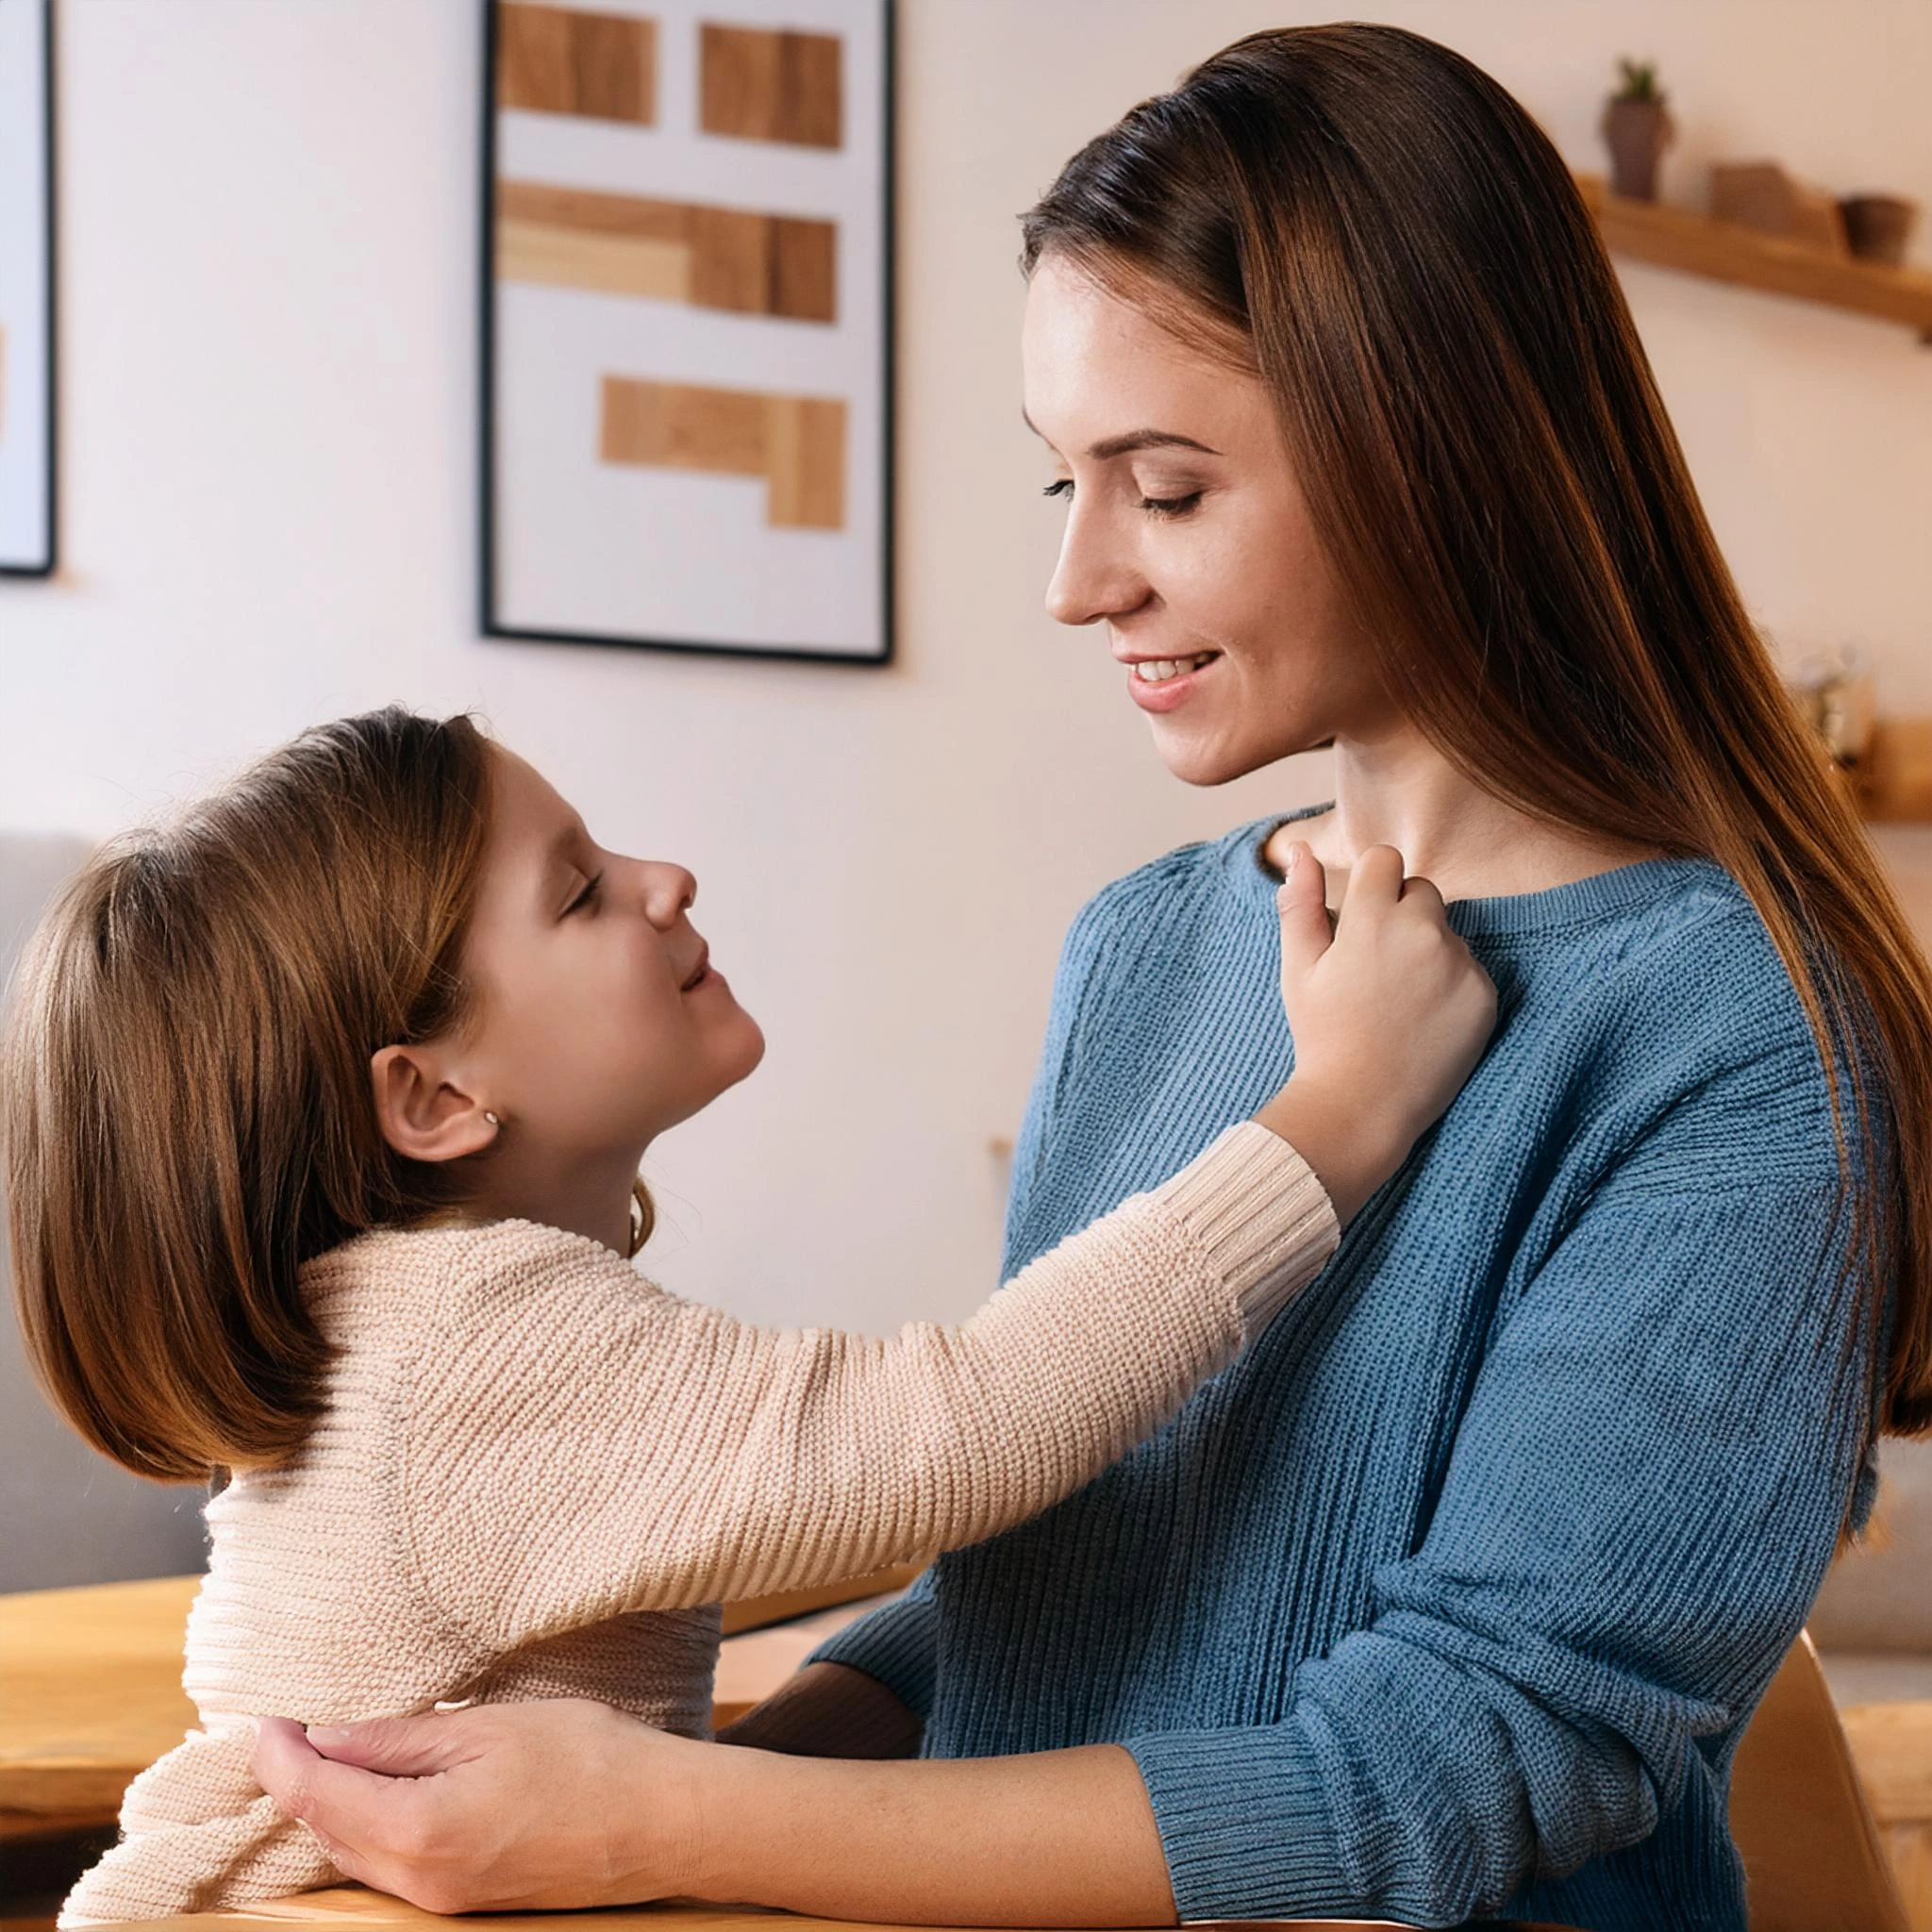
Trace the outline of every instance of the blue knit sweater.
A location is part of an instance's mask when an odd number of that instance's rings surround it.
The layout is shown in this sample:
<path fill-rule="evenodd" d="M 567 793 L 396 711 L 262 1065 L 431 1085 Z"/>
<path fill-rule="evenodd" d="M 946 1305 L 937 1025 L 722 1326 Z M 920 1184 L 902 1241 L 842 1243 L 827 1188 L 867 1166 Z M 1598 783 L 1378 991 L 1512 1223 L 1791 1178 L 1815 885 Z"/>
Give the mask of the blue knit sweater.
<path fill-rule="evenodd" d="M 1745 1927 L 1742 1873 L 1725 1826 L 1728 1774 L 1739 1734 L 1805 1619 L 1849 1509 L 1861 1522 L 1870 1493 L 1874 1350 L 1861 1335 L 1826 1084 L 1792 988 L 1747 899 L 1713 863 L 1658 859 L 1531 895 L 1457 903 L 1450 914 L 1500 987 L 1498 1036 L 1453 1109 L 1352 1224 L 1335 1259 L 1242 1359 L 1202 1390 L 1174 1423 L 1069 1501 L 1017 1531 L 941 1559 L 912 1591 L 816 1653 L 873 1674 L 925 1716 L 924 1753 L 960 1757 L 1123 1741 L 1145 1778 L 1183 1918 L 1378 1914 L 1437 1926 L 1495 1914 L 1616 1932 Z M 1006 1274 L 1184 1162 L 1275 1091 L 1291 1047 L 1279 1008 L 1275 885 L 1258 858 L 1274 819 L 1170 855 L 1103 890 L 1067 937 L 1041 1067 L 1016 1155 Z"/>

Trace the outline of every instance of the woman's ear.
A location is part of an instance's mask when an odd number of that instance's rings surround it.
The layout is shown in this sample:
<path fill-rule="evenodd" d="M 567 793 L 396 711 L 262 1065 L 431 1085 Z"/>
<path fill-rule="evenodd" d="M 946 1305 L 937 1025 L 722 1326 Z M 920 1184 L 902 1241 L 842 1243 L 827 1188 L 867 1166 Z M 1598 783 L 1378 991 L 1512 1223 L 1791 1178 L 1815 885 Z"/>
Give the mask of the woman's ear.
<path fill-rule="evenodd" d="M 389 1146 L 404 1158 L 425 1162 L 445 1162 L 479 1152 L 491 1145 L 500 1130 L 482 1104 L 449 1079 L 433 1048 L 391 1045 L 375 1052 L 371 1060 L 372 1088 L 379 1128 Z"/>

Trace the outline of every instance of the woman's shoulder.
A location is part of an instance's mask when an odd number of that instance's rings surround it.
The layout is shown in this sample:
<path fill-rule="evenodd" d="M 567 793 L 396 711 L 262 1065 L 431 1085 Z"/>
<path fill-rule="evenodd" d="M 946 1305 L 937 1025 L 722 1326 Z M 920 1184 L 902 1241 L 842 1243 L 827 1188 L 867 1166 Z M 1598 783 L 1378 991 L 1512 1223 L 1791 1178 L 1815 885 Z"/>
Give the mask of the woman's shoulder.
<path fill-rule="evenodd" d="M 1602 879 L 1599 895 L 1577 894 L 1577 918 L 1565 930 L 1543 929 L 1516 951 L 1507 938 L 1493 945 L 1489 960 L 1513 987 L 1507 1034 L 1510 1058 L 1570 1082 L 1607 1141 L 1640 1138 L 1657 1158 L 1637 1162 L 1673 1187 L 1687 1174 L 1757 1183 L 1840 1177 L 1839 1128 L 1831 1078 L 1805 1001 L 1765 920 L 1737 879 L 1711 860 L 1657 860 Z M 1850 1045 L 1827 1020 L 1841 1076 L 1851 1070 Z"/>
<path fill-rule="evenodd" d="M 1257 903 L 1272 911 L 1277 881 L 1264 869 L 1260 855 L 1263 842 L 1284 817 L 1278 813 L 1245 823 L 1214 840 L 1191 841 L 1167 852 L 1109 881 L 1088 899 L 1070 927 L 1069 941 L 1101 941 L 1124 934 L 1145 937 L 1154 926 L 1172 932 L 1243 919 Z"/>

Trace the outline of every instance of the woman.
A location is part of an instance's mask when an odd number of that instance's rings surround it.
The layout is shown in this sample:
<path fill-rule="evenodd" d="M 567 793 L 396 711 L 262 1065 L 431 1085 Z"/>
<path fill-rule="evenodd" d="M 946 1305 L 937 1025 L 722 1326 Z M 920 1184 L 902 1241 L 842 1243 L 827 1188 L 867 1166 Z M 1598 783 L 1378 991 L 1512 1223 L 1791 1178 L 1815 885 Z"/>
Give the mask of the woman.
<path fill-rule="evenodd" d="M 1732 1752 L 1844 1532 L 1864 1519 L 1874 1430 L 1932 1424 L 1932 983 L 1856 820 L 1789 708 L 1706 525 L 1602 248 L 1557 152 L 1504 91 L 1456 54 L 1394 28 L 1334 25 L 1242 40 L 1088 146 L 1026 219 L 1025 402 L 1071 503 L 1049 607 L 1068 624 L 1104 624 L 1171 770 L 1208 785 L 1332 741 L 1335 804 L 1174 854 L 1103 891 L 1072 928 L 1015 1174 L 1009 1268 L 1192 1151 L 1259 1096 L 1272 860 L 1303 835 L 1333 870 L 1382 841 L 1438 881 L 1502 993 L 1504 1022 L 1484 1066 L 1268 1346 L 1205 1390 L 1164 1434 L 1045 1518 L 938 1564 L 910 1596 L 835 1641 L 733 1739 L 766 1752 L 665 1740 L 581 1704 L 402 1721 L 331 1739 L 271 1728 L 257 1753 L 261 1779 L 371 1882 L 441 1907 L 708 1895 L 860 1918 L 1047 1924 L 1356 1912 L 1441 1924 L 1491 1913 L 1610 1929 L 1744 1925 L 1742 1879 L 1724 1820 Z M 1189 1104 L 1177 1074 L 1231 1027 L 1258 1044 L 1207 1108 Z"/>

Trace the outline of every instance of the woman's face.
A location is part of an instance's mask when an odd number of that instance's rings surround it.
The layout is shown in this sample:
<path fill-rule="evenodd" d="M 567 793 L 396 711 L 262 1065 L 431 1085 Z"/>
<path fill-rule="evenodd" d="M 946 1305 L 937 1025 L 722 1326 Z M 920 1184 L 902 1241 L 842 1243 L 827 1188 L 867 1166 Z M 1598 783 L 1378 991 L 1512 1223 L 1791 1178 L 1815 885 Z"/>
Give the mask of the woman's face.
<path fill-rule="evenodd" d="M 1045 604 L 1066 625 L 1106 624 L 1112 652 L 1171 771 L 1190 784 L 1215 785 L 1340 736 L 1369 736 L 1395 718 L 1340 597 L 1261 380 L 1189 348 L 1147 314 L 1050 251 L 1031 277 L 1023 337 L 1024 414 L 1055 458 L 1054 493 L 1067 502 L 1066 530 Z"/>
<path fill-rule="evenodd" d="M 549 1162 L 633 1154 L 750 1073 L 763 1053 L 763 1036 L 708 959 L 708 947 L 686 916 L 697 891 L 694 877 L 680 866 L 606 852 L 591 840 L 580 817 L 530 765 L 494 747 L 491 824 L 465 959 L 475 998 L 462 1050 L 466 1078 L 503 1119 L 505 1152 L 525 1141 Z"/>

